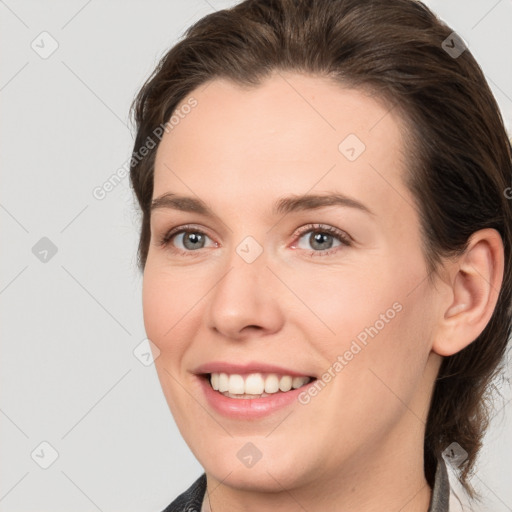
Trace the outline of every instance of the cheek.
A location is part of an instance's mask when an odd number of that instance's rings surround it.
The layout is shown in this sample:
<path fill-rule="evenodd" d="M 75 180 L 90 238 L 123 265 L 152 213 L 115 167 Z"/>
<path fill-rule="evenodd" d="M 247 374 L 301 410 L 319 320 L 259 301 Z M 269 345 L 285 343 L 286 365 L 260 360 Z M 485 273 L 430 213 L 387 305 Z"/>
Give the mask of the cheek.
<path fill-rule="evenodd" d="M 158 357 L 155 361 L 155 366 L 162 389 L 171 410 L 178 422 L 183 422 L 183 411 L 187 411 L 190 407 L 189 400 L 190 396 L 183 391 L 185 374 L 183 373 L 182 362 L 192 336 L 188 329 L 197 324 L 194 318 L 195 309 L 193 304 L 197 302 L 193 288 L 189 288 L 179 272 L 172 272 L 157 265 L 148 259 L 144 273 L 142 294 L 144 323 L 147 336 L 158 348 L 160 352 Z"/>
<path fill-rule="evenodd" d="M 144 275 L 142 295 L 143 301 L 143 315 L 146 332 L 149 338 L 161 348 L 160 345 L 166 331 L 170 327 L 169 320 L 169 313 L 173 311 L 173 304 L 168 302 L 173 299 L 167 289 L 158 278 L 156 274 L 146 267 Z"/>
<path fill-rule="evenodd" d="M 195 313 L 199 301 L 204 292 L 200 285 L 200 280 L 180 271 L 152 263 L 148 261 L 144 274 L 142 295 L 143 301 L 143 312 L 145 328 L 149 338 L 158 345 L 162 351 L 174 345 L 177 338 L 176 333 L 189 324 Z"/>
<path fill-rule="evenodd" d="M 358 339 L 363 343 L 370 335 L 368 331 L 375 332 L 375 326 L 379 332 L 385 330 L 397 315 L 397 311 L 403 298 L 400 280 L 390 279 L 384 268 L 380 268 L 374 263 L 360 266 L 352 265 L 337 269 L 319 269 L 315 272 L 299 272 L 285 276 L 283 280 L 293 284 L 294 295 L 305 305 L 297 304 L 294 322 L 299 322 L 301 331 L 306 334 L 311 343 L 315 343 L 320 351 L 331 359 L 348 349 L 352 341 Z"/>
<path fill-rule="evenodd" d="M 379 382 L 379 377 L 391 387 L 407 394 L 422 377 L 422 371 L 428 357 L 431 339 L 433 314 L 432 305 L 434 301 L 425 278 L 426 274 L 420 254 L 416 259 L 410 251 L 406 272 L 397 272 L 396 258 L 380 259 L 380 265 L 375 262 L 331 272 L 315 273 L 314 277 L 305 273 L 296 281 L 294 290 L 312 312 L 296 316 L 296 321 L 300 323 L 300 328 L 323 357 L 328 371 L 345 377 L 336 380 L 362 390 L 368 390 L 368 400 L 382 395 L 390 394 L 385 385 Z"/>
<path fill-rule="evenodd" d="M 142 295 L 143 301 L 143 314 L 145 330 L 148 338 L 160 349 L 160 356 L 156 362 L 157 369 L 163 365 L 170 370 L 178 364 L 185 347 L 181 346 L 180 341 L 184 338 L 177 335 L 186 323 L 185 319 L 187 319 L 186 310 L 190 309 L 188 297 L 189 293 L 184 294 L 181 285 L 177 282 L 176 278 L 172 279 L 169 273 L 159 271 L 147 265 L 144 274 Z"/>
<path fill-rule="evenodd" d="M 425 371 L 430 351 L 432 320 L 430 313 L 430 297 L 427 289 L 421 287 L 411 294 L 407 287 L 396 287 L 392 291 L 376 290 L 376 298 L 363 309 L 366 313 L 350 324 L 351 333 L 344 337 L 337 353 L 341 355 L 344 367 L 341 373 L 342 379 L 338 380 L 338 391 L 346 406 L 345 413 L 352 417 L 357 428 L 363 428 L 370 414 L 381 419 L 381 424 L 374 427 L 383 430 L 395 422 L 396 418 L 408 411 L 417 417 L 422 417 L 423 409 L 417 406 L 418 393 L 423 393 L 427 381 Z M 352 321 L 346 316 L 347 323 Z M 353 395 L 350 400 L 345 397 Z"/>

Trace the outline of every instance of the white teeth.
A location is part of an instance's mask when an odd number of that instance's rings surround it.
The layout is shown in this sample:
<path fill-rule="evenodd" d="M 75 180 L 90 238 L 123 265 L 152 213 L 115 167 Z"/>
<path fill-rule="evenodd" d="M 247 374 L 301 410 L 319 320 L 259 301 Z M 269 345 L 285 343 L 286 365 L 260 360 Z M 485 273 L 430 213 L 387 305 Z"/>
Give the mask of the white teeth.
<path fill-rule="evenodd" d="M 264 389 L 266 393 L 275 393 L 279 391 L 279 378 L 276 374 L 272 374 L 267 376 L 265 380 L 265 385 Z"/>
<path fill-rule="evenodd" d="M 282 376 L 279 382 L 279 386 L 280 390 L 284 392 L 289 391 L 292 387 L 292 377 L 288 376 Z"/>
<path fill-rule="evenodd" d="M 229 387 L 229 378 L 227 374 L 225 373 L 221 373 L 217 375 L 219 375 L 218 384 L 218 391 L 223 392 L 224 392 L 228 391 Z"/>
<path fill-rule="evenodd" d="M 243 394 L 245 393 L 244 388 L 244 380 L 242 376 L 240 375 L 235 374 L 231 374 L 229 377 L 229 387 L 228 391 L 233 394 Z"/>
<path fill-rule="evenodd" d="M 217 373 L 211 375 L 211 384 L 213 389 L 215 390 L 219 390 L 219 374 Z"/>
<path fill-rule="evenodd" d="M 210 381 L 212 388 L 228 396 L 234 396 L 246 398 L 265 396 L 281 391 L 286 392 L 292 389 L 297 389 L 312 380 L 308 377 L 294 377 L 287 375 L 278 376 L 277 374 L 272 374 L 264 375 L 260 373 L 255 373 L 244 376 L 238 374 L 212 373 L 210 376 Z"/>
<path fill-rule="evenodd" d="M 262 394 L 264 392 L 265 384 L 264 380 L 260 374 L 250 374 L 245 380 L 245 394 L 249 394 L 258 395 Z"/>
<path fill-rule="evenodd" d="M 300 381 L 294 381 L 294 382 L 292 387 L 295 389 L 299 388 L 307 384 L 313 380 L 315 380 L 308 377 L 299 377 Z"/>
<path fill-rule="evenodd" d="M 295 389 L 299 388 L 300 387 L 306 383 L 309 379 L 302 377 L 294 377 L 292 381 L 292 388 Z"/>

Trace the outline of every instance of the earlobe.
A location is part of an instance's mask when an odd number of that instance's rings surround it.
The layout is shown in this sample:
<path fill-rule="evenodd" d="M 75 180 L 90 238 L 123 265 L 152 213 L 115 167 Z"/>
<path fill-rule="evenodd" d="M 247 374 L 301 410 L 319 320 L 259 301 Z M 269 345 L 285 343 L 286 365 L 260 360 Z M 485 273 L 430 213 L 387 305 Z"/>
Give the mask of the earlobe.
<path fill-rule="evenodd" d="M 450 304 L 441 311 L 441 315 L 432 348 L 433 351 L 442 356 L 450 356 L 462 350 L 475 340 L 486 327 L 494 311 L 503 279 L 504 263 L 504 251 L 501 237 L 495 229 L 484 229 L 474 233 L 471 237 L 466 250 L 457 260 L 450 264 L 451 270 L 451 299 Z"/>

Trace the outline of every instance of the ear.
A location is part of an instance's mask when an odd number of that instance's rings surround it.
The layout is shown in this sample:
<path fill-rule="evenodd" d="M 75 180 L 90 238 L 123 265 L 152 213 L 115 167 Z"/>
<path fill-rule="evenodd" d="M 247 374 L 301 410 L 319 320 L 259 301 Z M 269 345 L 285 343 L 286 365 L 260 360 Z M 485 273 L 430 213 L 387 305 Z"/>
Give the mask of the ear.
<path fill-rule="evenodd" d="M 450 356 L 462 350 L 476 339 L 482 332 L 488 323 L 494 311 L 502 284 L 504 269 L 504 253 L 503 244 L 500 234 L 494 229 L 489 228 L 475 232 L 470 238 L 466 251 L 455 260 L 451 260 L 447 268 L 449 293 L 446 295 L 447 299 L 441 308 L 439 320 L 432 348 L 434 352 L 442 356 Z"/>

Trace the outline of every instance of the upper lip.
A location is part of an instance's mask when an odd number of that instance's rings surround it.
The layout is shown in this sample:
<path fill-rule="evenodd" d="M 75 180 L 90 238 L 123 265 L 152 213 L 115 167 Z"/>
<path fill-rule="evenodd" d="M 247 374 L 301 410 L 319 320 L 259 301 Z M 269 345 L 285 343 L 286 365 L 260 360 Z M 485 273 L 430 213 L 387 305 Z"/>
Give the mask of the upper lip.
<path fill-rule="evenodd" d="M 277 365 L 253 361 L 243 364 L 218 361 L 214 361 L 197 366 L 192 372 L 196 374 L 204 374 L 217 373 L 238 374 L 263 373 L 272 373 L 281 375 L 285 375 L 301 377 L 306 376 L 311 377 L 311 375 L 307 373 L 294 370 Z"/>

